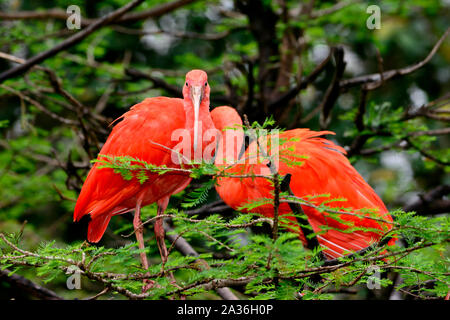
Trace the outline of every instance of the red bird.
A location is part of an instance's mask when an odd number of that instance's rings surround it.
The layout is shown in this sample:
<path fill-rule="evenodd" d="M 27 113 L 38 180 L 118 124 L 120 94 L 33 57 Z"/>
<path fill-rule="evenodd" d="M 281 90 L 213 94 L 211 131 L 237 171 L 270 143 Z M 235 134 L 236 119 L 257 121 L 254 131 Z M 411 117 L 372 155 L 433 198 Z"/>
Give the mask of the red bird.
<path fill-rule="evenodd" d="M 382 201 L 345 157 L 346 150 L 319 136 L 335 133 L 328 131 L 315 132 L 308 129 L 297 129 L 284 132 L 279 135 L 280 146 L 278 151 L 279 161 L 275 165 L 281 177 L 291 174 L 290 187 L 295 196 L 307 200 L 309 196 L 316 196 L 309 199 L 315 206 L 324 203 L 329 207 L 341 207 L 356 210 L 367 208 L 377 210 L 370 215 L 376 219 L 367 218 L 367 211 L 363 218 L 352 215 L 340 214 L 338 219 L 334 219 L 327 213 L 321 212 L 310 206 L 302 205 L 303 210 L 313 231 L 320 234 L 316 237 L 327 259 L 337 258 L 347 253 L 361 250 L 380 240 L 383 234 L 392 228 L 392 219 Z M 217 150 L 216 165 L 228 174 L 240 175 L 271 175 L 267 160 L 249 164 L 248 161 L 254 157 L 250 150 L 257 151 L 256 141 L 251 143 L 244 155 L 247 162 L 226 167 L 230 162 L 236 163 L 243 140 L 242 120 L 234 109 L 229 107 L 217 107 L 210 113 L 217 129 L 222 132 L 223 139 Z M 218 177 L 216 189 L 221 198 L 230 206 L 236 210 L 244 205 L 253 201 L 273 198 L 274 188 L 270 181 L 265 177 L 242 178 Z M 273 204 L 265 204 L 249 211 L 273 218 L 274 210 Z M 290 220 L 296 220 L 288 203 L 282 202 L 279 207 L 279 215 Z M 370 228 L 370 231 L 356 230 L 349 232 L 349 223 L 356 227 Z M 300 238 L 306 245 L 306 240 L 301 231 L 297 229 Z M 344 198 L 344 201 L 324 202 L 337 198 Z M 260 146 L 264 147 L 266 140 L 259 138 Z M 241 130 L 224 130 L 240 126 Z M 268 151 L 268 155 L 274 156 L 276 154 Z M 238 143 L 233 144 L 237 136 Z M 306 158 L 297 158 L 298 154 Z M 228 136 L 227 132 L 235 132 Z M 388 243 L 393 245 L 394 239 Z M 329 198 L 323 195 L 330 194 Z M 297 163 L 301 160 L 302 164 Z"/>
<path fill-rule="evenodd" d="M 173 168 L 180 168 L 179 162 L 172 160 L 179 155 L 173 157 L 173 150 L 178 151 L 180 134 L 174 136 L 175 132 L 188 133 L 188 150 L 190 154 L 197 153 L 205 149 L 200 139 L 202 130 L 214 128 L 209 111 L 209 100 L 210 88 L 207 81 L 207 74 L 200 70 L 193 70 L 186 74 L 186 81 L 183 87 L 183 99 L 162 97 L 148 98 L 133 107 L 118 119 L 123 119 L 113 129 L 98 155 L 121 156 L 129 156 L 157 166 L 165 166 Z M 90 214 L 91 220 L 89 224 L 87 237 L 90 242 L 98 242 L 102 237 L 112 216 L 135 210 L 134 220 L 133 224 L 140 249 L 144 249 L 142 224 L 140 217 L 140 208 L 157 201 L 158 209 L 157 215 L 162 215 L 168 204 L 170 196 L 183 190 L 191 180 L 189 176 L 172 171 L 163 174 L 153 173 L 146 174 L 148 178 L 142 185 L 135 177 L 131 180 L 124 180 L 120 174 L 116 173 L 110 168 L 100 168 L 97 162 L 91 169 L 85 181 L 75 207 L 74 214 L 74 221 L 79 221 L 85 214 Z M 157 219 L 155 223 L 155 233 L 163 262 L 167 257 L 167 251 L 164 241 L 164 231 L 162 227 L 162 219 Z M 141 251 L 141 259 L 144 269 L 148 268 L 146 254 Z M 192 156 L 183 154 L 184 158 L 191 160 Z"/>

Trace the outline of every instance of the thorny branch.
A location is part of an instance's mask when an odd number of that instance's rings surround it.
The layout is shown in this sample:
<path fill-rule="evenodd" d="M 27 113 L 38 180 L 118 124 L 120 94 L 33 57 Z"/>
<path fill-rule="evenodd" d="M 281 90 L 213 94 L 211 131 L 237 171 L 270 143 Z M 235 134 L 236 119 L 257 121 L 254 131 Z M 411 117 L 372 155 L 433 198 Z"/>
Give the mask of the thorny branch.
<path fill-rule="evenodd" d="M 74 266 L 78 267 L 81 274 L 89 279 L 102 283 L 105 287 L 98 295 L 106 293 L 106 290 L 117 292 L 131 299 L 144 299 L 152 296 L 151 292 L 137 294 L 125 288 L 115 284 L 113 280 L 131 280 L 154 279 L 165 275 L 175 270 L 184 269 L 198 268 L 191 264 L 167 269 L 163 273 L 159 272 L 154 274 L 144 273 L 121 274 L 106 272 L 92 272 L 90 269 L 91 264 L 83 260 L 79 261 L 60 257 L 50 256 L 40 256 L 31 252 L 21 249 L 8 240 L 4 234 L 0 233 L 0 238 L 12 249 L 21 255 L 0 255 L 0 259 L 14 265 L 21 266 L 39 267 L 48 261 L 54 260 L 61 261 L 65 265 L 59 265 L 58 268 L 65 272 L 70 270 L 69 266 Z M 352 265 L 357 262 L 377 263 L 379 269 L 391 269 L 396 270 L 407 269 L 418 274 L 422 274 L 449 285 L 447 281 L 427 271 L 411 267 L 397 266 L 390 262 L 386 262 L 386 258 L 400 256 L 404 257 L 412 252 L 437 244 L 432 242 L 428 243 L 422 243 L 408 248 L 373 256 L 364 257 L 364 256 L 330 266 L 309 267 L 302 270 L 298 270 L 293 273 L 289 272 L 279 271 L 275 277 L 268 277 L 262 280 L 262 283 L 270 284 L 279 279 L 294 281 L 336 271 Z M 247 275 L 239 278 L 231 279 L 205 279 L 194 282 L 168 292 L 167 296 L 181 294 L 185 295 L 191 290 L 195 288 L 202 288 L 206 291 L 228 287 L 236 287 L 244 286 L 254 280 L 257 275 Z M 179 242 L 180 250 L 185 254 L 196 256 L 196 252 L 185 242 L 183 243 L 177 235 L 168 235 L 169 240 Z M 31 263 L 27 262 L 27 257 L 34 257 L 42 262 Z M 346 285 L 349 286 L 356 284 L 359 280 L 357 279 Z M 318 290 L 322 290 L 329 284 L 327 283 Z M 97 256 L 92 258 L 98 259 L 100 257 Z"/>

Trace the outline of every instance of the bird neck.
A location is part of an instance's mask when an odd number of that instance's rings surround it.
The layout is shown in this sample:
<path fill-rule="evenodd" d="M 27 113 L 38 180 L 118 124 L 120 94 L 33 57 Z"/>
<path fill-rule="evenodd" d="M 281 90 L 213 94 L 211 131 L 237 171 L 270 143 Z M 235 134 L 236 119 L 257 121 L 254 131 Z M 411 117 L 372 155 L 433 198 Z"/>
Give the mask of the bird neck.
<path fill-rule="evenodd" d="M 191 154 L 194 155 L 195 153 L 195 158 L 199 161 L 203 156 L 203 151 L 208 144 L 208 141 L 205 142 L 206 132 L 211 129 L 215 129 L 211 116 L 209 109 L 210 103 L 209 97 L 204 97 L 201 102 L 199 107 L 198 122 L 197 151 L 191 150 Z M 184 99 L 185 117 L 185 128 L 189 131 L 191 138 L 191 147 L 194 143 L 194 130 L 195 122 L 194 105 L 190 99 Z"/>
<path fill-rule="evenodd" d="M 198 118 L 199 126 L 202 126 L 203 133 L 204 131 L 210 128 L 215 128 L 211 118 L 210 109 L 210 101 L 208 97 L 205 97 L 202 101 L 199 108 L 199 113 Z M 194 113 L 194 107 L 192 101 L 189 99 L 184 99 L 184 105 L 186 116 L 186 120 L 185 127 L 193 130 L 195 118 Z"/>

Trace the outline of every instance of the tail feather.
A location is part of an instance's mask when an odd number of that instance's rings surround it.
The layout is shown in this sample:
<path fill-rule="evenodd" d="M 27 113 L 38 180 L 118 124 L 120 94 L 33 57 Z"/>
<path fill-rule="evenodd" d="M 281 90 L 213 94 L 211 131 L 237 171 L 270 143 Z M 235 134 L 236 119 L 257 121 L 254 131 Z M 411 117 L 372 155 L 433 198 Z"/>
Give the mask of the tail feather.
<path fill-rule="evenodd" d="M 94 176 L 97 170 L 96 171 L 97 164 L 95 164 L 89 172 L 83 185 L 83 187 L 77 200 L 74 210 L 74 222 L 78 221 L 85 215 L 90 212 L 86 209 L 92 201 L 92 196 L 93 190 L 92 181 L 95 180 Z"/>
<path fill-rule="evenodd" d="M 103 235 L 112 216 L 108 214 L 104 214 L 96 217 L 91 220 L 88 227 L 88 241 L 94 243 L 95 243 L 99 242 Z"/>

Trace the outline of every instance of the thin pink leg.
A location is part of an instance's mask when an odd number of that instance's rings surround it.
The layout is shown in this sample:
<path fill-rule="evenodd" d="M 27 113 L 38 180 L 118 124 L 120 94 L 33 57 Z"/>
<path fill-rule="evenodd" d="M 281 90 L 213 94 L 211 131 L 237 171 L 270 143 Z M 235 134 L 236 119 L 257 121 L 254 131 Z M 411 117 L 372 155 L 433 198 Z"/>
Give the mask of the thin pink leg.
<path fill-rule="evenodd" d="M 146 271 L 149 266 L 146 254 L 144 250 L 145 249 L 143 235 L 143 229 L 142 222 L 140 216 L 140 212 L 142 201 L 138 200 L 136 205 L 134 217 L 133 222 L 136 238 L 138 242 L 139 249 L 141 250 L 140 255 L 140 259 L 143 267 Z M 144 279 L 144 284 L 141 292 L 145 292 L 149 289 L 153 287 L 155 282 L 149 279 Z"/>
<path fill-rule="evenodd" d="M 163 264 L 167 262 L 168 255 L 168 251 L 165 242 L 165 234 L 163 226 L 163 218 L 157 218 L 154 225 L 154 229 L 155 235 Z M 169 200 L 169 196 L 158 201 L 157 217 L 159 217 L 163 215 L 165 210 L 167 207 Z"/>
<path fill-rule="evenodd" d="M 155 222 L 154 227 L 155 235 L 160 253 L 163 266 L 162 271 L 164 270 L 164 266 L 167 261 L 168 257 L 168 251 L 165 242 L 165 233 L 163 225 L 163 218 L 157 218 Z M 157 217 L 161 217 L 164 213 L 164 212 L 167 207 L 169 200 L 169 196 L 158 201 Z M 170 272 L 169 275 L 172 284 L 178 287 L 176 280 L 172 272 Z"/>
<path fill-rule="evenodd" d="M 137 241 L 138 241 L 139 249 L 141 250 L 145 249 L 143 237 L 143 228 L 140 216 L 141 202 L 142 201 L 138 201 L 136 205 L 133 223 L 134 228 Z M 145 252 L 141 251 L 140 253 L 140 257 L 142 265 L 144 269 L 148 269 L 148 262 L 147 257 Z"/>

